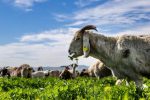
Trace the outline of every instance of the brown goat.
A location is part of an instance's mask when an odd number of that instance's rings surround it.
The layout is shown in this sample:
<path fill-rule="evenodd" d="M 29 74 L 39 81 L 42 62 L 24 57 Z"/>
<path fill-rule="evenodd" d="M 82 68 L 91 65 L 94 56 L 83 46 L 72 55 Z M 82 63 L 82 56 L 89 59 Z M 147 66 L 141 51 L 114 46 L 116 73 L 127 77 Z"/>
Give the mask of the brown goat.
<path fill-rule="evenodd" d="M 30 66 L 31 65 L 25 64 L 21 65 L 21 66 L 17 68 L 17 67 L 14 68 L 9 70 L 10 72 L 10 76 L 24 77 L 28 78 L 31 77 L 32 69 Z"/>

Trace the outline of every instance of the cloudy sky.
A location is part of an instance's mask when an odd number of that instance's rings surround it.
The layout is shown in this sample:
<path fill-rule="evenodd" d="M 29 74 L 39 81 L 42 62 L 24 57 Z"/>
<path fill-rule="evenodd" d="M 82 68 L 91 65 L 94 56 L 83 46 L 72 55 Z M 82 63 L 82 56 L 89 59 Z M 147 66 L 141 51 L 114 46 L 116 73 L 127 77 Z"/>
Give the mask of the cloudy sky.
<path fill-rule="evenodd" d="M 74 32 L 84 25 L 91 24 L 96 25 L 98 29 L 100 34 L 112 36 L 123 34 L 150 34 L 150 0 L 0 0 L 0 44 L 0 66 L 19 66 L 20 64 L 27 63 L 33 66 L 57 66 L 64 65 L 72 63 L 68 58 L 68 52 L 67 52 L 69 44 L 73 36 Z M 86 59 L 81 57 L 78 64 L 90 65 L 95 62 L 95 58 L 90 58 Z"/>

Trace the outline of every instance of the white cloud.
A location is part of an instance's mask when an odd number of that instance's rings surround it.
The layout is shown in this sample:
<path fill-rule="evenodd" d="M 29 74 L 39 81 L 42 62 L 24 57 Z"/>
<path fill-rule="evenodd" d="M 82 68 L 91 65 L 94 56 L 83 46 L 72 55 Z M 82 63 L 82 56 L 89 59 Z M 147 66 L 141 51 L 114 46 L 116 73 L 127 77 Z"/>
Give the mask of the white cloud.
<path fill-rule="evenodd" d="M 143 25 L 145 26 L 140 26 L 133 28 L 132 28 L 128 30 L 123 31 L 115 34 L 113 35 L 125 35 L 123 34 L 132 35 L 150 35 L 150 25 Z"/>
<path fill-rule="evenodd" d="M 45 66 L 49 65 L 50 66 L 60 66 L 62 64 L 67 64 L 69 63 L 69 59 L 67 57 L 67 46 L 63 45 L 53 46 L 46 44 L 48 45 L 42 44 L 36 44 L 18 43 L 12 43 L 14 44 L 9 44 L 1 46 L 0 47 L 0 53 L 1 57 L 0 58 L 1 66 L 6 66 L 6 64 L 12 66 L 19 66 L 20 64 L 27 63 L 33 66 L 38 66 L 42 65 Z"/>
<path fill-rule="evenodd" d="M 64 20 L 70 18 L 68 16 L 61 14 L 52 14 L 55 16 L 54 19 L 60 22 L 63 22 Z"/>
<path fill-rule="evenodd" d="M 106 36 L 114 36 L 127 35 L 150 35 L 150 27 L 149 29 L 150 25 L 150 24 L 145 25 L 139 26 L 129 28 L 124 30 L 118 30 L 120 31 L 113 33 L 115 32 L 110 32 L 106 33 L 102 32 L 98 32 L 98 34 L 102 34 Z M 108 30 L 103 30 L 106 31 Z M 100 30 L 100 29 L 99 28 L 99 30 Z"/>
<path fill-rule="evenodd" d="M 141 0 L 142 1 L 132 2 L 124 2 L 122 1 L 118 3 L 108 2 L 108 3 L 101 6 L 98 6 L 94 8 L 90 8 L 76 13 L 74 19 L 78 21 L 78 20 L 80 21 L 81 20 L 85 20 L 85 23 L 89 22 L 90 23 L 95 23 L 100 25 L 105 24 L 122 24 L 126 23 L 130 24 L 135 22 L 135 20 L 138 20 L 144 17 L 144 19 L 146 15 L 143 13 L 149 12 L 150 10 L 150 2 L 143 1 Z M 135 14 L 138 16 L 129 17 L 124 14 L 129 14 L 133 15 L 132 12 L 142 13 L 143 16 L 140 15 L 142 14 Z M 138 9 L 136 8 L 139 7 L 143 7 L 145 8 Z M 150 19 L 149 16 L 148 19 Z"/>
<path fill-rule="evenodd" d="M 80 7 L 84 7 L 90 5 L 91 3 L 99 1 L 100 0 L 78 0 L 75 2 L 75 6 L 76 5 Z"/>
<path fill-rule="evenodd" d="M 73 15 L 70 15 L 69 13 L 68 17 L 61 19 L 68 22 L 68 20 L 70 20 L 70 24 L 67 25 L 70 26 L 76 26 L 80 25 L 93 24 L 101 26 L 102 25 L 118 25 L 123 27 L 127 27 L 127 26 L 136 24 L 141 23 L 138 21 L 146 20 L 150 20 L 150 13 L 149 15 L 150 9 L 150 2 L 147 0 L 111 0 L 103 4 L 99 4 L 98 6 L 91 7 L 84 9 L 82 9 L 71 14 Z"/>
<path fill-rule="evenodd" d="M 38 33 L 33 34 L 35 33 L 31 34 L 33 35 L 25 35 L 20 38 L 20 41 L 23 42 L 42 42 L 46 40 L 48 42 L 50 42 L 50 44 L 65 44 L 70 42 L 74 32 L 78 30 L 78 28 L 64 28 L 66 29 L 62 29 L 50 30 Z"/>
<path fill-rule="evenodd" d="M 46 1 L 48 0 L 5 0 L 6 2 L 10 2 L 11 3 L 15 6 L 26 10 L 27 11 L 31 11 L 32 10 L 32 6 L 36 3 L 41 3 Z"/>

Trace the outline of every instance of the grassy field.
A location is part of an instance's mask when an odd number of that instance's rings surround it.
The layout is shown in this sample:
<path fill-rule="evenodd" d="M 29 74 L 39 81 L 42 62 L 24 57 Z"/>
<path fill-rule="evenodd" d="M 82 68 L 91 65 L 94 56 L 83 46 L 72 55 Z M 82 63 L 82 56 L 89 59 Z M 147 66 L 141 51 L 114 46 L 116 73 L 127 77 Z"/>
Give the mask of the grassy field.
<path fill-rule="evenodd" d="M 0 100 L 133 100 L 137 99 L 142 100 L 150 100 L 150 89 L 145 89 L 141 92 L 136 92 L 135 86 L 132 81 L 130 84 L 132 85 L 128 86 L 125 86 L 125 82 L 120 86 L 115 86 L 115 79 L 110 77 L 106 78 L 104 78 L 100 80 L 98 80 L 94 78 L 77 78 L 73 80 L 61 80 L 58 78 L 37 78 L 33 79 L 17 78 L 0 78 Z M 144 81 L 150 88 L 150 80 L 146 79 L 144 79 Z"/>

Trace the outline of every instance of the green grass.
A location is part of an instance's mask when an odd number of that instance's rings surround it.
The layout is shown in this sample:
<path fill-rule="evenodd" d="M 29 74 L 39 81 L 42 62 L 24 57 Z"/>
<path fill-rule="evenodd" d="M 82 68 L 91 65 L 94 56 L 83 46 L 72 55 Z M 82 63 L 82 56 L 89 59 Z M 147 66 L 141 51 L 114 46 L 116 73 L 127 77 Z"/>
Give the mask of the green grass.
<path fill-rule="evenodd" d="M 134 84 L 132 83 L 134 82 L 129 83 L 132 85 L 126 87 L 125 82 L 120 86 L 115 86 L 115 81 L 117 81 L 113 78 L 109 77 L 107 78 L 105 78 L 98 80 L 95 78 L 78 78 L 71 80 L 61 80 L 58 78 L 37 78 L 33 79 L 17 78 L 0 78 L 0 100 L 133 100 L 137 99 L 144 100 L 150 100 L 150 89 L 145 89 L 141 92 L 136 92 L 136 89 Z M 144 81 L 150 88 L 150 80 L 146 79 L 144 79 Z"/>

